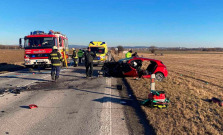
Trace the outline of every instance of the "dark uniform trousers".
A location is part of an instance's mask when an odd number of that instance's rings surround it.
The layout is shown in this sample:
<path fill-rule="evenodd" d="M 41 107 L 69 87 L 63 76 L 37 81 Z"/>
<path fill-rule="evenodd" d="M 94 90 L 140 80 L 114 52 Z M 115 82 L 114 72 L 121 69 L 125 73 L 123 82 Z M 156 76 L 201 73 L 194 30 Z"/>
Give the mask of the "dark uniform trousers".
<path fill-rule="evenodd" d="M 78 61 L 77 63 L 78 59 L 79 58 L 73 58 L 74 63 L 74 67 L 78 66 Z"/>
<path fill-rule="evenodd" d="M 78 66 L 78 61 L 77 52 L 75 51 L 74 50 L 72 56 L 74 63 L 74 67 Z"/>
<path fill-rule="evenodd" d="M 91 77 L 93 74 L 93 62 L 89 62 L 91 63 L 85 63 L 86 69 L 86 75 L 87 77 Z"/>
<path fill-rule="evenodd" d="M 58 77 L 60 73 L 60 66 L 52 66 L 51 72 L 51 76 L 55 76 L 55 71 L 56 73 L 57 78 Z"/>
<path fill-rule="evenodd" d="M 60 53 L 55 50 L 53 50 L 52 53 L 51 53 L 49 58 L 50 58 L 52 66 L 51 71 L 51 76 L 53 80 L 60 78 L 59 77 L 60 71 L 61 61 L 63 61 L 63 58 Z M 56 77 L 55 75 L 56 73 Z"/>
<path fill-rule="evenodd" d="M 79 57 L 79 62 L 81 65 L 82 61 L 82 57 Z"/>

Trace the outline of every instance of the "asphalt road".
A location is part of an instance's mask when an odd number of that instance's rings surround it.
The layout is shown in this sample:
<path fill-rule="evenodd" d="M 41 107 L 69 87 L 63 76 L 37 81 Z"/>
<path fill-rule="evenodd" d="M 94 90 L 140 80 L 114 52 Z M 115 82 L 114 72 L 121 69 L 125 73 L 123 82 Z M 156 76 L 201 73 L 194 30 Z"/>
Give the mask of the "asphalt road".
<path fill-rule="evenodd" d="M 155 132 L 150 132 L 151 127 L 149 127 L 145 117 L 140 111 L 139 106 L 132 100 L 126 87 L 123 87 L 123 90 L 117 90 L 117 85 L 123 85 L 122 79 L 118 78 L 98 77 L 98 72 L 102 67 L 94 67 L 94 77 L 88 80 L 85 76 L 85 66 L 80 66 L 78 67 L 70 67 L 62 69 L 60 76 L 59 81 L 55 82 L 51 81 L 50 73 L 50 69 L 40 70 L 29 70 L 27 69 L 8 73 L 0 75 L 0 91 L 5 90 L 4 94 L 0 94 L 0 134 L 25 135 L 35 135 L 37 134 L 46 135 L 107 135 L 151 134 Z M 29 109 L 28 105 L 36 104 L 39 108 Z M 15 94 L 11 92 L 17 89 L 21 90 L 21 94 Z"/>
<path fill-rule="evenodd" d="M 0 89 L 9 91 L 17 88 L 18 87 L 22 88 L 20 94 L 14 94 L 6 91 L 3 96 L 0 97 L 0 134 L 8 134 L 19 135 L 24 134 L 58 135 L 66 134 L 69 135 L 86 135 L 90 134 L 95 135 L 107 135 L 111 134 L 118 135 L 130 134 L 126 124 L 123 108 L 124 100 L 123 102 L 116 87 L 117 80 L 115 78 L 97 77 L 97 72 L 102 67 L 95 67 L 94 76 L 92 79 L 85 78 L 85 71 L 83 66 L 77 67 L 70 67 L 61 71 L 61 75 L 59 80 L 57 83 L 50 80 L 50 70 L 33 70 L 29 71 L 28 69 L 4 74 L 0 74 Z M 34 104 L 38 105 L 38 108 L 32 109 L 27 108 L 29 104 Z"/>

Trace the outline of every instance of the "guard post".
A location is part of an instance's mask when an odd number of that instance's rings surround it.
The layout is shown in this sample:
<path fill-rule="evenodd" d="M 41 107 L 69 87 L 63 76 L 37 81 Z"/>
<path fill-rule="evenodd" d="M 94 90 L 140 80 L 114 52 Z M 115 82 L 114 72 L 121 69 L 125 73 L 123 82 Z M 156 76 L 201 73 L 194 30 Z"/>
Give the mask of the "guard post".
<path fill-rule="evenodd" d="M 152 74 L 151 77 L 151 86 L 150 90 L 155 90 L 155 74 Z"/>

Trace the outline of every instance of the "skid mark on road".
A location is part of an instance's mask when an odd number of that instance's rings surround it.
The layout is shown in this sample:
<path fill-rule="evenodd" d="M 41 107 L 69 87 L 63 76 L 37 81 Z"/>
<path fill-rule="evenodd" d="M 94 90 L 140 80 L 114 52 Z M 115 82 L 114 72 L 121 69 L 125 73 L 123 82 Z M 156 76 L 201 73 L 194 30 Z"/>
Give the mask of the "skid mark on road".
<path fill-rule="evenodd" d="M 46 78 L 50 78 L 51 74 L 50 75 L 51 71 L 46 71 L 38 72 L 32 71 L 34 72 L 25 71 L 21 70 L 23 71 L 12 72 L 14 73 L 7 74 L 7 76 L 4 74 L 0 75 L 0 78 L 10 78 L 9 83 L 11 83 L 10 86 L 20 88 L 26 87 L 32 85 L 33 83 L 40 82 L 45 82 L 51 80 L 49 79 L 43 80 Z M 15 83 L 17 84 L 13 84 L 15 81 L 14 82 L 12 81 L 16 79 L 26 79 L 26 81 L 19 81 Z M 68 69 L 61 69 L 61 73 L 62 73 Z M 28 78 L 21 78 L 25 76 Z M 24 72 L 22 73 L 19 72 Z M 30 81 L 27 81 L 28 80 Z"/>
<path fill-rule="evenodd" d="M 17 86 L 18 87 L 25 87 L 32 84 L 33 83 L 38 82 L 34 80 L 35 81 L 32 81 L 26 84 Z M 49 75 L 47 75 L 44 77 L 40 79 L 44 79 L 51 76 Z"/>

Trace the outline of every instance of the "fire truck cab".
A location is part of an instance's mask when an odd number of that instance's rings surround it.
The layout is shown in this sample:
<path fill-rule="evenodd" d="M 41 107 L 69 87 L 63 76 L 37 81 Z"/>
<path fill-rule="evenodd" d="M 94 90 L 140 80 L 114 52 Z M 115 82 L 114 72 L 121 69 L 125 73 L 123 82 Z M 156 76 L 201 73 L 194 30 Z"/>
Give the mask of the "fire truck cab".
<path fill-rule="evenodd" d="M 49 33 L 44 33 L 44 31 L 35 31 L 30 33 L 30 35 L 24 37 L 24 46 L 25 52 L 24 57 L 25 65 L 28 67 L 33 67 L 39 65 L 47 67 L 50 67 L 51 63 L 51 62 L 49 59 L 49 55 L 52 51 L 52 47 L 55 46 L 57 46 L 58 50 L 64 58 L 64 56 L 66 56 L 65 60 L 66 59 L 68 55 L 68 38 L 64 35 L 59 32 L 55 32 L 51 30 L 50 29 Z M 20 40 L 20 46 L 22 46 L 21 43 L 21 37 Z"/>

